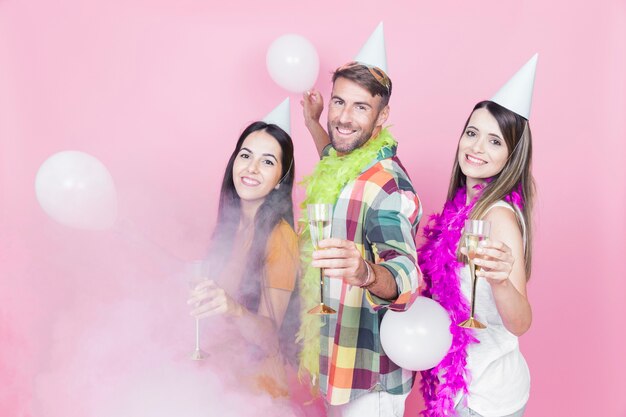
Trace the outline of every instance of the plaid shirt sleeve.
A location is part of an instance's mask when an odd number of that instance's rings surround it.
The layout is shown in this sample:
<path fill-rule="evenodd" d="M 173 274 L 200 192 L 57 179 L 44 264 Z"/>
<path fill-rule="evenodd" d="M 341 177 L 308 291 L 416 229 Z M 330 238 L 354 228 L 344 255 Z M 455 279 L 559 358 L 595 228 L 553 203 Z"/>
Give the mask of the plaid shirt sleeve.
<path fill-rule="evenodd" d="M 394 278 L 398 288 L 398 297 L 392 301 L 381 299 L 367 290 L 367 298 L 372 307 L 376 311 L 384 307 L 397 311 L 405 311 L 410 305 L 410 301 L 413 294 L 417 289 L 421 275 L 417 262 L 417 255 L 414 237 L 421 214 L 421 206 L 417 196 L 413 191 L 396 190 L 388 194 L 383 192 L 376 200 L 367 216 L 366 237 L 373 250 L 375 263 L 388 269 Z"/>

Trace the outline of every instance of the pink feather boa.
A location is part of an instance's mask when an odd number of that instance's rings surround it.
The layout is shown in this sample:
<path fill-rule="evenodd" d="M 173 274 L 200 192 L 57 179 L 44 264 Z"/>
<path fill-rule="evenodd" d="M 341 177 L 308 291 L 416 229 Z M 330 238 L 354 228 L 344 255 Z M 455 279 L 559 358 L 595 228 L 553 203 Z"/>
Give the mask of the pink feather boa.
<path fill-rule="evenodd" d="M 470 311 L 469 303 L 461 293 L 459 271 L 463 264 L 457 260 L 457 250 L 464 224 L 481 193 L 479 192 L 470 203 L 466 204 L 467 195 L 464 187 L 460 187 L 453 200 L 446 202 L 442 213 L 432 215 L 424 231 L 426 242 L 419 250 L 420 266 L 429 289 L 422 294 L 439 302 L 449 313 L 451 320 L 450 330 L 453 336 L 452 346 L 442 361 L 434 368 L 421 372 L 422 378 L 421 389 L 426 407 L 422 414 L 426 417 L 454 416 L 455 398 L 459 392 L 468 393 L 467 382 L 471 376 L 466 369 L 466 353 L 468 344 L 477 342 L 472 330 L 460 327 L 456 324 L 469 317 Z M 522 188 L 519 186 L 503 199 L 521 209 L 523 205 Z"/>

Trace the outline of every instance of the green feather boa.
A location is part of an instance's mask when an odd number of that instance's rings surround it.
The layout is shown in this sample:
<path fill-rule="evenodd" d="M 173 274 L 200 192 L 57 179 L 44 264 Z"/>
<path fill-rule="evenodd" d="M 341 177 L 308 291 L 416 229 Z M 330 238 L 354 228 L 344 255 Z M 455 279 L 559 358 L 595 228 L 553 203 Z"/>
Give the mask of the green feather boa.
<path fill-rule="evenodd" d="M 319 304 L 320 285 L 318 269 L 310 267 L 311 255 L 313 250 L 308 227 L 307 204 L 324 203 L 335 204 L 343 188 L 350 182 L 356 179 L 361 172 L 376 159 L 381 149 L 394 147 L 397 143 L 386 128 L 381 130 L 377 137 L 369 140 L 366 144 L 344 156 L 338 156 L 335 149 L 331 149 L 328 156 L 324 157 L 316 166 L 312 174 L 304 178 L 302 183 L 306 188 L 306 197 L 301 206 L 300 230 L 302 230 L 300 243 L 303 274 L 300 291 L 302 301 L 301 306 L 301 324 L 297 337 L 297 342 L 302 343 L 299 373 L 301 377 L 308 372 L 315 386 L 319 375 L 320 333 L 322 322 L 320 316 L 306 313 L 312 308 Z"/>

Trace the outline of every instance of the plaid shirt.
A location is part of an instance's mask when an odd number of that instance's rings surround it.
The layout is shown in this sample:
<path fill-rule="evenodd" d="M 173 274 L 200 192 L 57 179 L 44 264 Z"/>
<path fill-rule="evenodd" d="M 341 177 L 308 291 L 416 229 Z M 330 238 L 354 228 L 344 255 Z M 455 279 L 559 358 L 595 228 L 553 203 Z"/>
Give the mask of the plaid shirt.
<path fill-rule="evenodd" d="M 380 343 L 379 325 L 387 308 L 398 311 L 407 309 L 412 295 L 418 286 L 418 278 L 421 274 L 417 266 L 415 237 L 422 212 L 421 204 L 403 167 L 395 155 L 397 147 L 389 148 L 381 148 L 376 159 L 358 177 L 343 188 L 334 209 L 332 231 L 332 236 L 353 241 L 365 259 L 387 268 L 394 277 L 398 287 L 399 297 L 391 303 L 375 296 L 366 290 L 344 284 L 342 280 L 325 278 L 324 297 L 326 303 L 339 313 L 322 317 L 320 364 L 320 387 L 330 405 L 342 405 L 373 389 L 386 391 L 392 394 L 402 394 L 410 392 L 413 382 L 413 372 L 399 368 L 384 353 Z"/>

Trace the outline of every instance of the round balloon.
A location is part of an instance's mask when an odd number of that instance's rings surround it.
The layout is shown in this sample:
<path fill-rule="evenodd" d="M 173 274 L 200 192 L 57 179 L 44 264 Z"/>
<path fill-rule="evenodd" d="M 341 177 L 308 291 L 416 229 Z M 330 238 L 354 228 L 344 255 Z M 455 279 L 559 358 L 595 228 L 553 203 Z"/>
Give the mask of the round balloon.
<path fill-rule="evenodd" d="M 117 216 L 117 196 L 112 176 L 104 165 L 96 158 L 86 153 L 78 151 L 63 151 L 50 156 L 41 166 L 36 174 L 35 187 L 37 200 L 44 211 L 53 219 L 61 224 L 76 228 L 90 230 L 103 230 L 112 226 Z"/>
<path fill-rule="evenodd" d="M 438 365 L 448 352 L 452 342 L 452 335 L 450 331 L 451 320 L 446 310 L 438 303 L 430 298 L 422 297 L 417 297 L 411 307 L 405 312 L 388 311 L 383 318 L 380 328 L 381 344 L 387 356 L 395 363 L 405 369 L 418 371 L 430 369 Z"/>
<path fill-rule="evenodd" d="M 300 93 L 310 89 L 315 83 L 317 79 L 319 70 L 319 58 L 316 50 L 310 41 L 300 35 L 292 34 L 288 34 L 280 37 L 273 41 L 267 52 L 266 59 L 266 66 L 271 77 L 278 85 L 291 92 Z"/>

